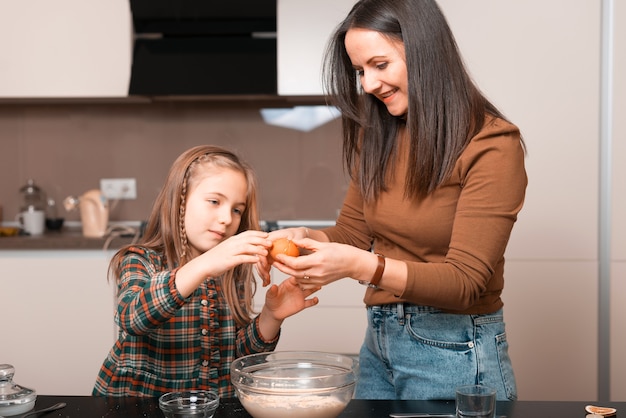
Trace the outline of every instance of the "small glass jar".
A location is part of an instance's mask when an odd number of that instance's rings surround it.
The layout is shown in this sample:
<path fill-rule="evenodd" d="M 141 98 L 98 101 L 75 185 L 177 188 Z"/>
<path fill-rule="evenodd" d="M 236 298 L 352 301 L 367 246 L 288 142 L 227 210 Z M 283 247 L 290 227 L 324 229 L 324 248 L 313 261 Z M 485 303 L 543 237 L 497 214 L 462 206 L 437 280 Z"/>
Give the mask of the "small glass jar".
<path fill-rule="evenodd" d="M 36 393 L 33 389 L 26 388 L 16 384 L 12 381 L 15 371 L 14 367 L 9 364 L 0 364 L 0 416 L 9 416 L 21 414 L 29 411 L 34 408 L 36 397 Z"/>
<path fill-rule="evenodd" d="M 41 188 L 35 184 L 34 179 L 29 179 L 26 185 L 20 188 L 21 201 L 20 212 L 25 212 L 29 211 L 40 210 L 44 211 L 46 209 L 47 203 L 45 194 Z"/>

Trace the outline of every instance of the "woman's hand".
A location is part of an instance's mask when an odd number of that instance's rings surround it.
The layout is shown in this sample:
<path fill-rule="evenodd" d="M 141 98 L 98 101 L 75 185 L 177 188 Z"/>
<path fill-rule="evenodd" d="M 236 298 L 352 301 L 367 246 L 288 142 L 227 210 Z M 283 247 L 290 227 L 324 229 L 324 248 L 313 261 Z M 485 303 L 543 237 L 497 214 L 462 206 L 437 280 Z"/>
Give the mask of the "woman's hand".
<path fill-rule="evenodd" d="M 284 273 L 295 277 L 299 285 L 305 289 L 319 288 L 342 278 L 349 277 L 360 280 L 363 276 L 369 277 L 371 264 L 368 260 L 373 260 L 373 254 L 350 245 L 335 243 L 321 242 L 310 239 L 294 239 L 293 241 L 297 246 L 305 249 L 308 254 L 297 257 L 290 257 L 283 254 L 277 255 L 273 265 Z"/>
<path fill-rule="evenodd" d="M 294 227 L 290 228 L 277 229 L 269 233 L 268 239 L 271 241 L 275 241 L 279 238 L 286 238 L 292 240 L 298 239 L 309 238 L 309 229 L 305 227 Z"/>
<path fill-rule="evenodd" d="M 280 229 L 270 232 L 267 239 L 272 242 L 280 238 L 286 238 L 290 240 L 308 238 L 309 236 L 309 229 L 305 227 L 296 227 L 292 228 L 288 228 Z M 267 257 L 260 258 L 256 264 L 256 269 L 263 282 L 264 287 L 270 284 L 271 282 L 270 270 L 272 265 Z"/>

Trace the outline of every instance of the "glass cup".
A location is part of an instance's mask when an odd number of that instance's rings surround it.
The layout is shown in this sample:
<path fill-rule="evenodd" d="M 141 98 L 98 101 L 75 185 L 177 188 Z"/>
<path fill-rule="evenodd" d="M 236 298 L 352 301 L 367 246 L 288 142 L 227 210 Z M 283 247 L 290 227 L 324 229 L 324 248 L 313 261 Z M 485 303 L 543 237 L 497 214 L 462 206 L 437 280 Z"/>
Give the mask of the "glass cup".
<path fill-rule="evenodd" d="M 496 394 L 496 390 L 487 386 L 481 385 L 468 385 L 456 388 L 456 414 L 457 418 L 495 418 Z"/>

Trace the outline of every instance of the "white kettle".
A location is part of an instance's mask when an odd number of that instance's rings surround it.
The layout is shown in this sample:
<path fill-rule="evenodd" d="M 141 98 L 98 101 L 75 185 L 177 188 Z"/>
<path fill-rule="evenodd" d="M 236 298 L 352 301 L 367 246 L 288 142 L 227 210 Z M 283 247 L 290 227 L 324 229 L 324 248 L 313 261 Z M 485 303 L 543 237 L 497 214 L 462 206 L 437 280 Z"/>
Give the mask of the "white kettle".
<path fill-rule="evenodd" d="M 86 192 L 81 196 L 77 198 L 72 196 L 68 197 L 64 200 L 64 206 L 67 211 L 73 210 L 77 207 L 79 207 L 82 226 L 83 236 L 96 238 L 105 236 L 107 230 L 109 214 L 109 206 L 107 198 L 103 195 L 101 191 L 97 189 L 93 189 Z"/>

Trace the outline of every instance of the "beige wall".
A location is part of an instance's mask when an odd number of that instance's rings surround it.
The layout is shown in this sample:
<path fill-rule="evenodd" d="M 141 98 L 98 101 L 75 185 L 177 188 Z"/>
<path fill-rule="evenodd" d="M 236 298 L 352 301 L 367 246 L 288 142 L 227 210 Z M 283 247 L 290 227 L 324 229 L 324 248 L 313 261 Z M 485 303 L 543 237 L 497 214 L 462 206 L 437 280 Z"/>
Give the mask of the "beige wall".
<path fill-rule="evenodd" d="M 79 195 L 91 188 L 99 188 L 99 178 L 133 177 L 137 179 L 137 200 L 120 201 L 111 212 L 111 220 L 141 220 L 145 218 L 172 162 L 182 151 L 197 144 L 208 143 L 225 146 L 237 152 L 254 167 L 259 177 L 261 215 L 263 219 L 335 219 L 347 185 L 341 159 L 340 122 L 336 120 L 307 133 L 264 124 L 257 108 L 249 103 L 177 102 L 142 104 L 120 102 L 112 104 L 0 104 L 0 205 L 4 207 L 4 221 L 13 221 L 19 206 L 19 190 L 30 177 L 52 197 L 59 202 L 69 195 Z M 69 220 L 80 220 L 77 212 L 67 213 L 61 206 L 61 213 Z"/>
<path fill-rule="evenodd" d="M 598 233 L 600 58 L 601 34 L 601 3 L 584 0 L 528 0 L 520 1 L 484 0 L 440 0 L 473 76 L 487 95 L 521 128 L 528 148 L 526 163 L 529 179 L 525 205 L 514 228 L 506 254 L 504 312 L 511 355 L 516 374 L 520 400 L 594 400 L 598 395 Z"/>
<path fill-rule="evenodd" d="M 615 12 L 614 60 L 613 111 L 612 164 L 612 174 L 611 241 L 610 299 L 611 313 L 610 335 L 611 341 L 610 367 L 611 379 L 611 399 L 618 400 L 626 400 L 626 341 L 626 304 L 623 299 L 626 294 L 626 225 L 626 196 L 624 184 L 626 172 L 626 122 L 624 115 L 626 108 L 626 47 L 626 25 L 621 23 L 626 21 L 626 2 L 614 0 Z"/>

